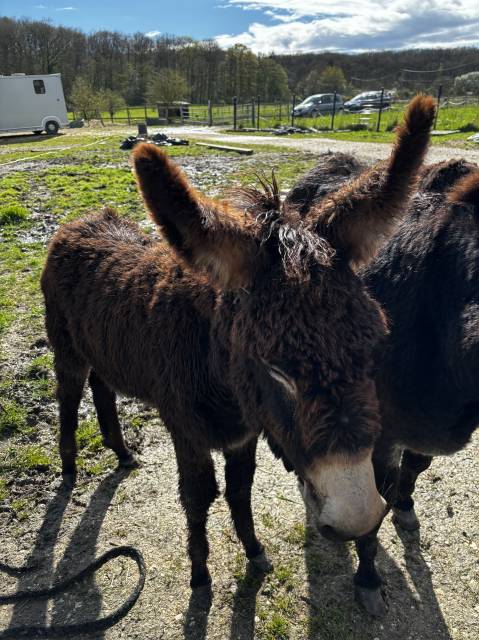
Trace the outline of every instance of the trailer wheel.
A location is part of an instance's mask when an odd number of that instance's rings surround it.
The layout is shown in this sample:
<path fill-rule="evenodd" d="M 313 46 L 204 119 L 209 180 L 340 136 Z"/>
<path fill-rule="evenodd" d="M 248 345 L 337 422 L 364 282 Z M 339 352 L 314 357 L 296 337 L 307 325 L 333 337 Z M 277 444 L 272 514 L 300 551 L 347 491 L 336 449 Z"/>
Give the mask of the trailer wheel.
<path fill-rule="evenodd" d="M 55 121 L 48 121 L 45 126 L 45 130 L 47 134 L 49 134 L 53 135 L 57 133 L 59 129 L 59 124 Z"/>

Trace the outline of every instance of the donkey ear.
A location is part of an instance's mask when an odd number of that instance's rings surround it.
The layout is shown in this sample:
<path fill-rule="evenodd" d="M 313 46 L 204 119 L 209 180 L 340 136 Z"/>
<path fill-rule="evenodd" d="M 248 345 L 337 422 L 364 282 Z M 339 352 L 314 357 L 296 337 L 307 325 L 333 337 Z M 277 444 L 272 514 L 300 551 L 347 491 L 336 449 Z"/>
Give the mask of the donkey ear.
<path fill-rule="evenodd" d="M 353 264 L 358 265 L 370 261 L 378 247 L 393 231 L 396 223 L 404 213 L 427 149 L 435 113 L 435 102 L 432 97 L 419 95 L 410 103 L 406 112 L 404 122 L 396 131 L 396 141 L 390 159 L 385 163 L 379 164 L 339 191 L 323 200 L 316 212 L 317 228 L 318 233 L 326 237 L 338 252 Z"/>
<path fill-rule="evenodd" d="M 248 286 L 254 275 L 258 254 L 258 247 L 253 235 L 241 223 L 238 213 L 229 210 L 225 204 L 213 202 L 199 196 L 188 183 L 181 169 L 154 145 L 143 143 L 135 147 L 133 154 L 134 167 L 140 191 L 153 220 L 159 225 L 166 239 L 179 256 L 194 268 L 205 269 L 216 286 L 232 289 Z"/>

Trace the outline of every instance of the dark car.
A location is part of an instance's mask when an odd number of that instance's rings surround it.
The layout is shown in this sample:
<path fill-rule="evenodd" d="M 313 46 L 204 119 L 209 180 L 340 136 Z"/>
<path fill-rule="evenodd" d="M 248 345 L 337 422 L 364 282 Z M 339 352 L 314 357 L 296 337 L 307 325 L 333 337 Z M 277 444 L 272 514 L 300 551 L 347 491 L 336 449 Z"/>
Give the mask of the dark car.
<path fill-rule="evenodd" d="M 333 110 L 334 100 L 334 93 L 326 93 L 322 94 L 316 94 L 308 97 L 294 108 L 293 115 L 297 117 L 316 117 L 320 115 L 331 114 Z M 343 100 L 341 95 L 336 94 L 335 112 L 343 111 Z"/>
<path fill-rule="evenodd" d="M 379 109 L 381 105 L 381 91 L 374 91 L 370 92 L 366 92 L 359 94 L 350 100 L 344 103 L 344 108 L 348 111 L 360 111 L 364 109 Z M 392 97 L 390 93 L 384 92 L 383 96 L 382 105 L 383 108 L 391 107 Z"/>

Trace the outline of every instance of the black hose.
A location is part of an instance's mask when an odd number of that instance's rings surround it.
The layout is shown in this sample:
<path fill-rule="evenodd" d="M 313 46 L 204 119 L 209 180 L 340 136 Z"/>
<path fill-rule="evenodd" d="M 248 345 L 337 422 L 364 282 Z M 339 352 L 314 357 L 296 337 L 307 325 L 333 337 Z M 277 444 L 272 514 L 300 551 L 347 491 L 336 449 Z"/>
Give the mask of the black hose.
<path fill-rule="evenodd" d="M 144 586 L 146 574 L 146 569 L 143 557 L 140 551 L 131 546 L 120 546 L 109 550 L 100 556 L 78 573 L 47 588 L 36 590 L 27 590 L 5 595 L 0 595 L 0 604 L 8 604 L 28 599 L 47 599 L 64 591 L 76 583 L 95 572 L 110 560 L 121 556 L 128 557 L 136 562 L 139 572 L 139 578 L 134 590 L 122 606 L 112 613 L 100 619 L 65 625 L 52 625 L 47 627 L 35 626 L 19 626 L 0 632 L 0 640 L 24 638 L 50 638 L 83 633 L 92 633 L 108 629 L 124 617 L 135 604 Z M 36 568 L 31 566 L 14 568 L 0 563 L 0 567 L 14 574 L 24 574 Z"/>

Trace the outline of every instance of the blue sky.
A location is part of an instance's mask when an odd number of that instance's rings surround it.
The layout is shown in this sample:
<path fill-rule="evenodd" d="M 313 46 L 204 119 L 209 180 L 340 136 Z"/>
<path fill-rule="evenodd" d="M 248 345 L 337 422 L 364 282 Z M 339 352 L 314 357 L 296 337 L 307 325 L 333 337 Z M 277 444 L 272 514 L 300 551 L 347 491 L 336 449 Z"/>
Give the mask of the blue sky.
<path fill-rule="evenodd" d="M 78 28 L 87 31 L 103 29 L 114 30 L 128 33 L 161 31 L 163 33 L 173 33 L 177 35 L 190 35 L 195 38 L 201 39 L 215 36 L 219 34 L 244 31 L 259 15 L 257 10 L 245 10 L 240 7 L 221 8 L 228 2 L 209 0 L 117 0 L 113 1 L 103 0 L 41 0 L 0 0 L 0 15 L 41 19 L 51 19 L 53 23 Z"/>
<path fill-rule="evenodd" d="M 130 33 L 139 31 L 152 36 L 156 33 L 170 33 L 178 35 L 189 35 L 197 39 L 214 38 L 224 47 L 240 42 L 261 53 L 333 50 L 338 51 L 362 51 L 376 49 L 395 49 L 421 47 L 479 46 L 479 0 L 359 0 L 187 0 L 0 0 L 0 15 L 50 20 L 54 23 L 79 28 L 87 32 L 104 29 Z"/>

